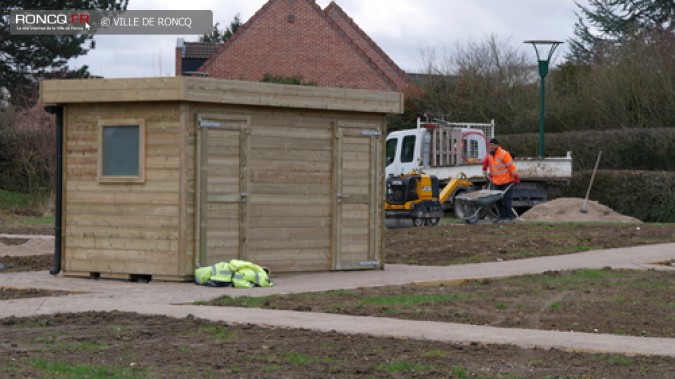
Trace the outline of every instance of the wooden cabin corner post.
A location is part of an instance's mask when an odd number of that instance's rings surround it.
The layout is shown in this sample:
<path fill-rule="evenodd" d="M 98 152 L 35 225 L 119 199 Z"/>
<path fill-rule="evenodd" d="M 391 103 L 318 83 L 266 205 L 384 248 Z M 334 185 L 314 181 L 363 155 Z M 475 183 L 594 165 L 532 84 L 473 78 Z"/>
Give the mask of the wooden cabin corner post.
<path fill-rule="evenodd" d="M 194 253 L 194 247 L 190 248 L 192 256 L 188 258 L 187 227 L 190 223 L 187 221 L 188 217 L 187 206 L 189 192 L 187 187 L 188 177 L 188 154 L 189 148 L 188 143 L 189 139 L 190 117 L 190 109 L 188 103 L 180 103 L 179 108 L 179 117 L 180 153 L 179 163 L 178 224 L 178 245 L 177 249 L 179 270 L 178 275 L 186 275 L 185 271 L 189 261 L 191 265 L 191 272 L 186 273 L 188 276 L 192 274 L 197 263 L 197 258 Z M 191 234 L 194 238 L 194 233 L 195 229 L 193 228 Z"/>
<path fill-rule="evenodd" d="M 205 212 L 206 203 L 204 200 L 206 197 L 206 182 L 208 169 L 206 165 L 207 161 L 206 157 L 207 151 L 203 143 L 205 137 L 206 129 L 199 126 L 199 119 L 195 119 L 196 149 L 196 170 L 197 177 L 195 183 L 196 188 L 195 192 L 196 196 L 195 203 L 195 246 L 196 252 L 195 254 L 196 264 L 203 266 L 207 265 L 206 260 L 206 210 Z"/>

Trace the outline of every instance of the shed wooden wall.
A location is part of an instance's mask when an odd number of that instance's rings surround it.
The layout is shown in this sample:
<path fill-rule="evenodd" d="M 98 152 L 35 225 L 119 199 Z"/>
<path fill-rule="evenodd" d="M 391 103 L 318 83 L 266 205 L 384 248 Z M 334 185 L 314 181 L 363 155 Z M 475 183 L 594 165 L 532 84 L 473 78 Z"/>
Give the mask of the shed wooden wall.
<path fill-rule="evenodd" d="M 381 188 L 382 154 L 372 157 L 368 155 L 370 142 L 360 134 L 362 130 L 384 130 L 383 115 L 173 102 L 156 103 L 71 104 L 66 107 L 64 137 L 64 275 L 88 276 L 95 271 L 103 277 L 124 278 L 134 274 L 149 275 L 158 280 L 190 280 L 195 263 L 209 264 L 234 258 L 250 260 L 268 267 L 274 272 L 309 271 L 362 268 L 355 264 L 345 266 L 336 260 L 336 237 L 342 248 L 343 258 L 352 261 L 376 260 L 382 264 Z M 233 223 L 220 216 L 222 208 L 200 209 L 199 171 L 199 143 L 202 136 L 198 123 L 199 118 L 229 120 L 245 126 L 246 185 L 248 193 L 242 229 L 226 229 Z M 98 183 L 97 177 L 98 121 L 116 119 L 143 119 L 146 126 L 145 183 Z M 340 170 L 354 174 L 341 183 L 361 204 L 345 204 L 340 219 L 336 217 L 336 156 L 338 129 L 348 144 Z M 219 235 L 228 241 L 239 238 L 241 255 L 237 255 L 216 240 Z M 200 238 L 199 230 L 208 211 L 215 215 L 209 232 Z M 209 186 L 237 185 L 239 178 L 223 178 L 210 181 Z M 206 261 L 199 262 L 199 246 L 205 246 L 209 251 Z M 335 229 L 337 222 L 345 225 L 338 235 Z M 212 148 L 231 149 L 230 143 Z M 217 159 L 228 159 L 227 152 Z M 382 145 L 381 136 L 376 143 Z"/>
<path fill-rule="evenodd" d="M 248 194 L 241 240 L 242 259 L 250 260 L 268 267 L 274 272 L 330 270 L 335 268 L 334 255 L 335 197 L 335 167 L 336 132 L 339 127 L 352 129 L 357 136 L 363 129 L 383 131 L 384 125 L 383 115 L 356 113 L 205 105 L 192 105 L 190 112 L 193 121 L 189 139 L 196 151 L 199 139 L 197 119 L 246 120 L 247 146 L 246 189 Z M 344 215 L 350 224 L 342 237 L 342 243 L 352 249 L 371 250 L 371 259 L 382 261 L 381 223 L 377 222 L 372 230 L 365 219 L 359 219 L 360 212 L 351 213 L 347 210 Z M 359 188 L 364 197 L 370 194 L 374 198 L 367 198 L 378 211 L 372 216 L 379 219 L 383 216 L 380 211 L 381 199 L 375 192 L 383 183 L 371 186 L 372 179 L 379 183 L 381 169 L 376 173 L 371 170 L 371 163 L 366 155 L 355 155 L 356 159 L 348 160 L 345 169 L 363 173 L 365 179 L 348 179 L 345 185 Z M 205 264 L 237 257 L 212 251 Z M 199 210 L 188 207 L 187 213 L 199 218 Z M 382 156 L 378 154 L 375 164 L 382 168 Z M 364 261 L 370 257 L 362 253 L 359 258 Z M 196 162 L 188 163 L 188 167 L 200 165 Z M 382 144 L 382 138 L 378 138 L 377 144 Z"/>
<path fill-rule="evenodd" d="M 63 231 L 64 239 L 63 274 L 89 276 L 91 272 L 99 272 L 102 276 L 115 277 L 114 273 L 151 275 L 156 279 L 186 279 L 193 273 L 193 245 L 186 242 L 192 239 L 190 220 L 186 217 L 185 208 L 193 197 L 193 191 L 188 187 L 183 166 L 186 157 L 193 154 L 180 121 L 187 118 L 178 102 L 155 103 L 71 104 L 67 106 L 64 118 L 64 218 Z M 141 119 L 145 120 L 146 136 L 145 183 L 97 183 L 98 120 Z M 129 275 L 119 275 L 125 279 Z"/>

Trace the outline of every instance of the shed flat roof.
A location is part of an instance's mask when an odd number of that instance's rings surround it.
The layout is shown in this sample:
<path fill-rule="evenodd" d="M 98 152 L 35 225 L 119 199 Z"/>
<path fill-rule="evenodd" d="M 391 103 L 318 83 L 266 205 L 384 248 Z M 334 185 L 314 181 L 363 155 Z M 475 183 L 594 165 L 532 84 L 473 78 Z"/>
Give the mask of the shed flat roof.
<path fill-rule="evenodd" d="M 271 107 L 298 108 L 375 113 L 403 113 L 403 94 L 396 92 L 386 92 L 352 89 L 289 85 L 269 83 L 223 80 L 191 77 L 154 77 L 149 78 L 99 79 L 47 80 L 40 82 L 40 101 L 45 104 L 97 103 L 132 102 L 181 101 L 207 103 L 249 105 Z"/>

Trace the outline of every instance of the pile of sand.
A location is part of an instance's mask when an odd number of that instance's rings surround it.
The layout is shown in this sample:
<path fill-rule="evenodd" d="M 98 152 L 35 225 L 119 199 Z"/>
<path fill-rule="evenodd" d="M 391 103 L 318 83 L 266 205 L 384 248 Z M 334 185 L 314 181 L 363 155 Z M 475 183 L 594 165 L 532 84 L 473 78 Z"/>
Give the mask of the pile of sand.
<path fill-rule="evenodd" d="M 581 210 L 584 200 L 580 198 L 560 198 L 537 205 L 521 215 L 521 219 L 528 221 L 601 221 L 614 222 L 643 223 L 638 219 L 623 215 L 596 201 L 588 200 L 585 208 L 587 213 L 582 213 Z"/>

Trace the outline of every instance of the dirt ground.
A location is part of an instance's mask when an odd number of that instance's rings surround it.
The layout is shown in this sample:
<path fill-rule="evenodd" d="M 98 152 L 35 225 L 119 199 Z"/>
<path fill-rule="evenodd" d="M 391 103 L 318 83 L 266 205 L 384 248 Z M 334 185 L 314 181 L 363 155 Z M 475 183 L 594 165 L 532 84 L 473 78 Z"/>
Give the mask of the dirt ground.
<path fill-rule="evenodd" d="M 462 345 L 427 341 L 418 341 L 211 322 L 190 317 L 181 319 L 115 312 L 103 313 L 84 313 L 0 319 L 0 377 L 29 377 L 33 378 L 90 376 L 147 377 L 322 377 L 484 377 L 675 378 L 675 359 L 663 357 L 628 356 L 535 349 L 524 349 L 512 346 L 473 344 Z M 671 272 L 650 271 L 625 273 L 610 280 L 610 285 L 590 285 L 583 280 L 560 280 L 576 273 L 551 271 L 544 275 L 512 281 L 489 281 L 469 282 L 459 286 L 403 286 L 359 290 L 356 295 L 340 292 L 339 297 L 299 295 L 265 300 L 262 307 L 468 323 L 509 327 L 563 330 L 674 338 L 673 307 L 675 296 Z M 675 241 L 675 227 L 671 225 L 636 224 L 541 224 L 518 223 L 501 225 L 456 225 L 386 230 L 386 262 L 440 265 L 501 260 L 595 249 Z M 0 273 L 45 270 L 52 266 L 52 255 L 34 256 L 0 256 L 4 269 Z M 5 299 L 67 295 L 48 291 L 0 288 L 0 307 Z M 409 306 L 391 306 L 377 299 L 395 299 L 401 295 L 423 299 Z"/>

